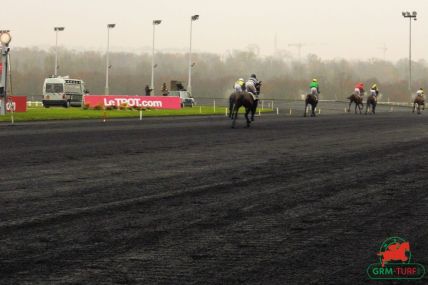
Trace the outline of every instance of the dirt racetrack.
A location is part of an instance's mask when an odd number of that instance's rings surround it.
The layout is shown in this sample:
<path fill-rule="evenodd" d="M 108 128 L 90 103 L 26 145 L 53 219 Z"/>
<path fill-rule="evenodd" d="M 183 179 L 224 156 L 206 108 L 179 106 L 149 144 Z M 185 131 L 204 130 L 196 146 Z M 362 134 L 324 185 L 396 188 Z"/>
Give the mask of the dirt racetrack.
<path fill-rule="evenodd" d="M 24 123 L 13 126 L 0 124 L 1 153 L 0 201 L 0 284 L 324 284 L 381 284 L 369 280 L 366 271 L 369 264 L 378 262 L 377 253 L 382 242 L 390 236 L 399 236 L 409 240 L 414 261 L 428 266 L 428 116 L 400 112 L 365 116 L 349 114 L 327 115 L 311 118 L 264 115 L 256 121 L 250 129 L 243 128 L 244 122 L 241 116 L 238 129 L 231 129 L 229 120 L 223 117 L 147 118 L 143 120 L 91 121 Z M 410 284 L 427 284 L 426 279 Z"/>

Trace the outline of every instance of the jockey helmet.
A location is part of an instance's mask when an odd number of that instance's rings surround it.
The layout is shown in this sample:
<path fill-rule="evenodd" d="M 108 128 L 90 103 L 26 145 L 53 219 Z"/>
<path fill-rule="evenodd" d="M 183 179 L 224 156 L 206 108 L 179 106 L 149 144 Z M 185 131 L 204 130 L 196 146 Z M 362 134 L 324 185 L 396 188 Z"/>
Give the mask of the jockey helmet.
<path fill-rule="evenodd" d="M 421 88 L 419 90 L 423 91 L 425 89 Z"/>
<path fill-rule="evenodd" d="M 377 85 L 375 84 L 373 84 L 371 88 L 373 89 L 377 88 Z"/>
<path fill-rule="evenodd" d="M 313 82 L 318 82 L 318 80 L 314 78 L 312 81 Z"/>
<path fill-rule="evenodd" d="M 239 78 L 238 81 L 244 82 L 244 79 L 243 78 Z"/>
<path fill-rule="evenodd" d="M 256 80 L 256 77 L 257 79 L 256 74 L 251 74 L 250 78 L 255 78 Z"/>

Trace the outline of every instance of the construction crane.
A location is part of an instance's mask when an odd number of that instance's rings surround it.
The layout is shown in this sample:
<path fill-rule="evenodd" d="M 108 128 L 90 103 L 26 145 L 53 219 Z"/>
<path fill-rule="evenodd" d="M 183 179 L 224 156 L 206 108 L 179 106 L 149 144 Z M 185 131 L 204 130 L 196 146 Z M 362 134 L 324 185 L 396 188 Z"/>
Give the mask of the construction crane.
<path fill-rule="evenodd" d="M 301 51 L 304 46 L 308 46 L 311 44 L 301 43 L 294 43 L 287 45 L 291 47 L 296 47 L 298 52 L 298 58 L 300 62 L 301 59 Z"/>
<path fill-rule="evenodd" d="M 378 48 L 381 50 L 382 50 L 383 54 L 383 59 L 385 62 L 386 58 L 386 53 L 388 49 L 385 43 L 384 42 L 383 47 Z"/>

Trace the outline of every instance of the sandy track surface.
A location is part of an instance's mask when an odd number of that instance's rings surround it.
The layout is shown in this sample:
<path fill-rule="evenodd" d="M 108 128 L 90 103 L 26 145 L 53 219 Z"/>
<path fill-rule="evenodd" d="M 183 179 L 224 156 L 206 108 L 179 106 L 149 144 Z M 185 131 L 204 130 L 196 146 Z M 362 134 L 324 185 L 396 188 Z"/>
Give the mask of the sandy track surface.
<path fill-rule="evenodd" d="M 13 127 L 0 124 L 2 170 L 0 180 L 0 284 L 98 284 L 102 283 L 137 284 L 370 284 L 366 271 L 368 265 L 378 261 L 376 254 L 383 240 L 391 236 L 400 236 L 410 241 L 414 261 L 428 266 L 428 117 L 402 113 L 386 113 L 373 116 L 347 114 L 322 116 L 315 118 L 297 118 L 269 115 L 258 118 L 250 129 L 245 129 L 242 116 L 236 129 L 231 129 L 229 120 L 222 117 L 149 118 L 139 121 L 134 120 L 59 122 L 19 124 Z"/>

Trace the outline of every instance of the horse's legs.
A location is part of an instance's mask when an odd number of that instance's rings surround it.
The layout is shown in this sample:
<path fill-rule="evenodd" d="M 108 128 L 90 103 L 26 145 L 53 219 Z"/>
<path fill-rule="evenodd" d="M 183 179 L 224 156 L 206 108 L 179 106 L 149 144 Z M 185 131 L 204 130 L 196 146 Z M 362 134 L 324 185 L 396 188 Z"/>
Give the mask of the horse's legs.
<path fill-rule="evenodd" d="M 316 100 L 312 106 L 312 114 L 315 118 L 317 116 L 316 113 L 318 103 L 318 99 L 317 102 Z"/>
<path fill-rule="evenodd" d="M 255 115 L 258 104 L 258 100 L 259 102 L 258 98 L 257 100 L 255 100 L 251 109 L 251 121 L 254 121 L 254 115 Z"/>
<path fill-rule="evenodd" d="M 236 103 L 233 103 L 232 108 L 231 106 L 230 117 L 232 119 L 237 118 L 237 112 L 235 115 Z"/>
<path fill-rule="evenodd" d="M 238 106 L 234 104 L 233 112 L 232 117 L 232 128 L 235 128 L 236 124 L 237 114 L 238 114 L 239 106 Z"/>
<path fill-rule="evenodd" d="M 307 115 L 307 110 L 308 102 L 305 102 L 304 116 L 305 118 Z"/>
<path fill-rule="evenodd" d="M 376 104 L 377 103 L 373 103 L 372 106 L 372 113 L 375 114 Z"/>
<path fill-rule="evenodd" d="M 412 113 L 414 113 L 416 108 L 416 103 L 414 102 L 413 106 Z"/>
<path fill-rule="evenodd" d="M 316 112 L 316 108 L 317 104 L 316 102 L 314 103 L 312 103 L 311 106 L 312 110 L 311 117 L 315 117 L 316 115 L 315 110 Z"/>
<path fill-rule="evenodd" d="M 350 112 L 350 109 L 352 104 L 352 100 L 351 99 L 348 107 L 348 110 L 346 111 Z"/>
<path fill-rule="evenodd" d="M 245 116 L 247 124 L 247 128 L 251 126 L 250 125 L 251 122 L 248 116 L 250 112 L 253 108 L 251 107 L 246 107 L 245 114 Z"/>

